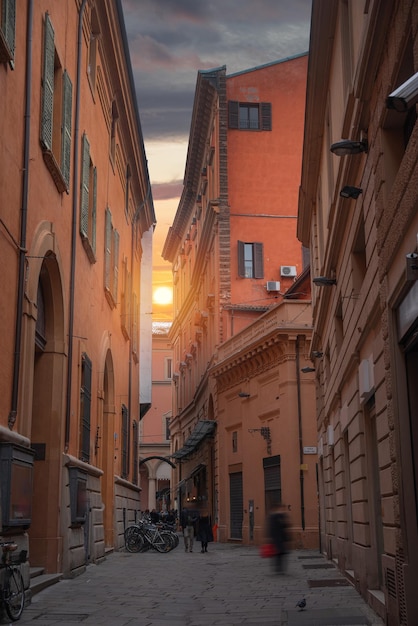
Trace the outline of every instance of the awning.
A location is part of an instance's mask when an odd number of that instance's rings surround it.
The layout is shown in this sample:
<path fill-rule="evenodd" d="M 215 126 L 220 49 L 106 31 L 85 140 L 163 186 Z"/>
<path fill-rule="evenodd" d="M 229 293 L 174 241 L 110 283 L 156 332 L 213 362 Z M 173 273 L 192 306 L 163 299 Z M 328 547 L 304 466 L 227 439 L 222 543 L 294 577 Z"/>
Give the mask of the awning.
<path fill-rule="evenodd" d="M 200 420 L 197 424 L 194 430 L 185 442 L 184 446 L 172 455 L 172 458 L 177 459 L 181 459 L 186 457 L 193 453 L 205 438 L 213 434 L 216 427 L 216 422 L 213 420 Z"/>

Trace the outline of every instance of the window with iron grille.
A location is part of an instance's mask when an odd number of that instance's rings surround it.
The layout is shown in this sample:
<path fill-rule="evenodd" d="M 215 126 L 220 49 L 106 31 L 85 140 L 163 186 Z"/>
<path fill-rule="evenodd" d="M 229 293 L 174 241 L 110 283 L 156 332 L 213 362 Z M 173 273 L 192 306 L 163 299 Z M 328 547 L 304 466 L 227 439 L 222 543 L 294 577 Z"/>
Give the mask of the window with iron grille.
<path fill-rule="evenodd" d="M 250 243 L 238 241 L 238 276 L 245 278 L 264 278 L 263 257 L 263 243 Z"/>
<path fill-rule="evenodd" d="M 138 454 L 139 441 L 138 436 L 138 423 L 135 419 L 133 422 L 133 453 L 132 476 L 132 480 L 133 484 L 137 485 L 139 476 L 139 467 L 138 463 L 139 459 Z"/>
<path fill-rule="evenodd" d="M 230 129 L 249 130 L 255 130 L 272 131 L 272 107 L 270 103 L 228 101 L 228 126 Z"/>
<path fill-rule="evenodd" d="M 81 428 L 80 437 L 80 457 L 82 461 L 89 462 L 90 460 L 90 440 L 91 418 L 91 399 L 92 367 L 92 363 L 86 353 L 83 352 L 81 362 L 81 378 L 80 401 L 80 424 Z"/>

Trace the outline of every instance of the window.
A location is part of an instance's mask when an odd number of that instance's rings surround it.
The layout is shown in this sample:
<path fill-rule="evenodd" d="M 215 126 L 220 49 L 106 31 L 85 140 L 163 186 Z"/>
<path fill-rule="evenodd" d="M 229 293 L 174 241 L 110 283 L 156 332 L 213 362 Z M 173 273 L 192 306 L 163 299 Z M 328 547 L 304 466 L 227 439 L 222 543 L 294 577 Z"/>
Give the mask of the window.
<path fill-rule="evenodd" d="M 164 378 L 167 379 L 172 379 L 172 358 L 166 357 L 165 360 L 165 364 L 164 362 L 165 369 Z"/>
<path fill-rule="evenodd" d="M 46 13 L 44 25 L 44 58 L 42 82 L 42 113 L 40 133 L 40 139 L 43 151 L 44 160 L 51 174 L 59 193 L 68 192 L 70 175 L 71 139 L 72 102 L 72 84 L 67 72 L 63 70 L 56 52 L 54 42 L 54 31 L 48 15 Z"/>
<path fill-rule="evenodd" d="M 123 334 L 126 340 L 130 339 L 131 307 L 131 276 L 128 267 L 128 261 L 127 257 L 124 257 L 122 263 L 122 283 L 123 281 L 121 299 L 121 325 Z"/>
<path fill-rule="evenodd" d="M 82 175 L 80 217 L 80 232 L 84 247 L 91 262 L 96 262 L 96 214 L 97 192 L 97 168 L 93 165 L 90 155 L 90 145 L 86 135 L 87 134 L 83 134 L 82 145 Z"/>
<path fill-rule="evenodd" d="M 271 103 L 243 103 L 236 101 L 228 101 L 228 125 L 230 129 L 253 130 L 261 130 L 272 131 L 272 110 Z"/>
<path fill-rule="evenodd" d="M 115 100 L 112 103 L 112 118 L 111 122 L 110 145 L 110 158 L 113 165 L 115 164 L 116 154 L 116 147 L 117 125 L 119 116 Z"/>
<path fill-rule="evenodd" d="M 90 458 L 90 437 L 91 415 L 91 395 L 92 367 L 92 363 L 88 356 L 83 352 L 81 364 L 81 378 L 80 401 L 80 421 L 81 425 L 80 442 L 80 458 L 82 461 L 89 462 Z"/>
<path fill-rule="evenodd" d="M 232 452 L 234 452 L 234 453 L 238 451 L 238 433 L 237 431 L 233 431 L 232 434 Z"/>
<path fill-rule="evenodd" d="M 129 451 L 130 443 L 129 430 L 130 432 L 129 423 L 129 413 L 128 409 L 126 405 L 122 404 L 122 439 L 121 437 L 122 445 L 122 467 L 121 472 L 122 478 L 127 478 L 129 473 Z"/>
<path fill-rule="evenodd" d="M 165 420 L 165 438 L 166 440 L 170 440 L 170 417 L 166 417 Z"/>
<path fill-rule="evenodd" d="M 92 91 L 94 92 L 96 86 L 97 64 L 97 54 L 98 44 L 100 33 L 100 29 L 97 14 L 95 9 L 92 9 L 90 23 L 90 37 L 88 55 L 88 62 L 87 71 Z"/>
<path fill-rule="evenodd" d="M 139 442 L 138 433 L 138 423 L 135 419 L 133 422 L 133 452 L 132 475 L 132 480 L 133 484 L 138 485 L 139 470 L 138 455 L 138 447 Z"/>
<path fill-rule="evenodd" d="M 16 11 L 16 0 L 0 0 L 0 58 L 0 62 L 10 62 L 12 69 L 14 65 L 13 63 L 15 47 L 15 33 Z"/>
<path fill-rule="evenodd" d="M 263 278 L 264 274 L 263 265 L 263 243 L 246 243 L 238 240 L 238 276 L 246 278 Z"/>
<path fill-rule="evenodd" d="M 105 291 L 108 301 L 112 308 L 116 308 L 117 299 L 118 277 L 119 236 L 118 231 L 113 227 L 112 220 L 112 216 L 109 208 L 106 209 L 105 228 Z"/>

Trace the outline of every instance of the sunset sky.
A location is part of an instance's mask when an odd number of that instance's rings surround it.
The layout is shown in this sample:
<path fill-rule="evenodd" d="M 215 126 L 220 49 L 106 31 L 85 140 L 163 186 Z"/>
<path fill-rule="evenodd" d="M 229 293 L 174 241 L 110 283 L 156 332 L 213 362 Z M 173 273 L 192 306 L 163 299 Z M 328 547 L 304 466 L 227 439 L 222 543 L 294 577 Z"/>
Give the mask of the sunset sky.
<path fill-rule="evenodd" d="M 122 0 L 134 79 L 157 220 L 153 248 L 154 291 L 161 287 L 171 287 L 171 265 L 162 259 L 161 254 L 168 230 L 176 212 L 182 188 L 195 87 L 198 70 L 226 65 L 227 75 L 308 51 L 311 0 Z M 154 319 L 165 320 L 172 318 L 171 304 L 160 305 L 154 303 Z"/>

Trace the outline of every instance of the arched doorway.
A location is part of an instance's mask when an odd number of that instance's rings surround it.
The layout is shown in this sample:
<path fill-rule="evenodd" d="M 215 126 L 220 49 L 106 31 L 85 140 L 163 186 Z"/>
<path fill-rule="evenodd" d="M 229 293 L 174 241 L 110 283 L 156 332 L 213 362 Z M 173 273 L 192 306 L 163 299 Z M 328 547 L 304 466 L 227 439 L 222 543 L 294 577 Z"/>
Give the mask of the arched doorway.
<path fill-rule="evenodd" d="M 60 571 L 62 548 L 62 535 L 60 525 L 61 483 L 62 452 L 63 450 L 65 405 L 65 367 L 66 363 L 62 287 L 59 269 L 55 255 L 49 254 L 44 257 L 40 270 L 36 291 L 36 306 L 34 324 L 34 333 L 29 332 L 31 322 L 27 322 L 27 341 L 34 341 L 33 366 L 31 437 L 32 446 L 36 451 L 34 471 L 32 522 L 29 532 L 31 564 L 44 567 L 48 573 Z"/>
<path fill-rule="evenodd" d="M 102 494 L 104 505 L 104 524 L 105 546 L 109 548 L 114 546 L 114 531 L 115 527 L 114 512 L 114 478 L 115 444 L 114 439 L 115 425 L 114 372 L 113 359 L 110 349 L 107 349 L 104 366 L 103 381 L 103 395 L 101 415 L 99 417 L 99 427 L 98 436 L 100 443 L 101 452 L 100 456 L 101 468 L 103 470 L 102 485 Z"/>

